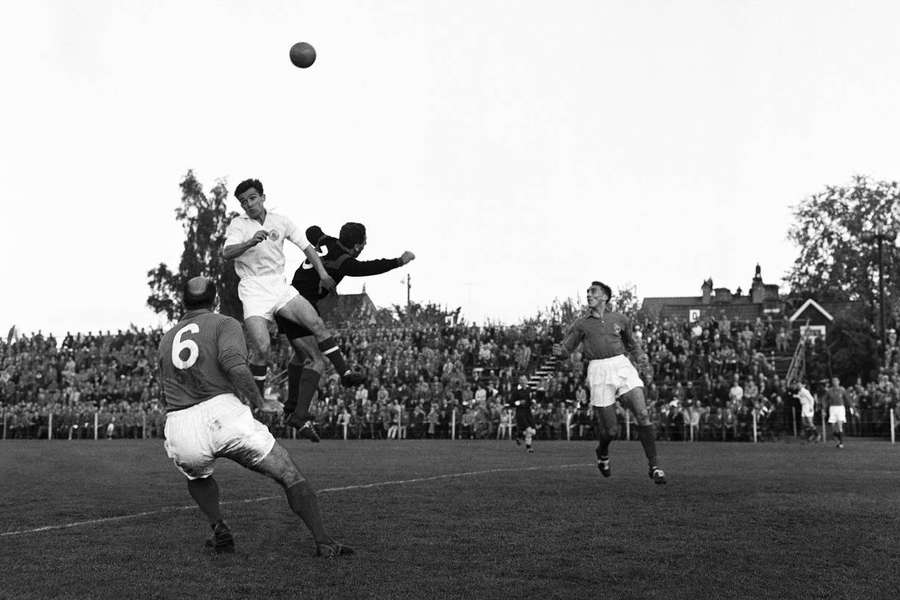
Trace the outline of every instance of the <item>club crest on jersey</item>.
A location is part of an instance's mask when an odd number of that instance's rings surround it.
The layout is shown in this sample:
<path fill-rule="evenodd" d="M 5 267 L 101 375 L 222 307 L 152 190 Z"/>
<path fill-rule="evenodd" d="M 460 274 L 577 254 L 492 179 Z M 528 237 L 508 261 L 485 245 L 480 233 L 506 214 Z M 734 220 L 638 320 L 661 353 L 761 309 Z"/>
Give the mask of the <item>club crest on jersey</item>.
<path fill-rule="evenodd" d="M 613 325 L 613 328 L 616 335 L 620 335 L 622 330 L 621 326 L 617 323 Z"/>
<path fill-rule="evenodd" d="M 268 232 L 269 239 L 273 241 L 277 241 L 279 239 L 279 235 L 280 235 L 277 229 L 272 229 L 272 230 Z"/>

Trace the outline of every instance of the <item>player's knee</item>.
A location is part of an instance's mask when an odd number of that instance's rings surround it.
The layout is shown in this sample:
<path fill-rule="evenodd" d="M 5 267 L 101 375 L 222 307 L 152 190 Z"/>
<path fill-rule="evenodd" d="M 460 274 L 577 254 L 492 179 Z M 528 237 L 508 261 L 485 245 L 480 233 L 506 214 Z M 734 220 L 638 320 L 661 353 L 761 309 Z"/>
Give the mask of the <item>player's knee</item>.
<path fill-rule="evenodd" d="M 258 358 L 265 358 L 268 354 L 270 346 L 270 342 L 267 336 L 263 337 L 253 338 L 249 339 L 249 349 L 253 357 Z"/>
<path fill-rule="evenodd" d="M 320 356 L 316 356 L 309 359 L 304 366 L 305 368 L 313 370 L 321 374 L 325 371 L 326 365 L 324 359 Z"/>
<path fill-rule="evenodd" d="M 330 335 L 330 333 L 327 328 L 324 322 L 319 315 L 316 314 L 313 318 L 312 317 L 306 327 L 318 338 Z"/>
<path fill-rule="evenodd" d="M 279 453 L 278 459 L 274 467 L 268 474 L 286 489 L 305 481 L 299 470 L 287 454 L 286 450 L 281 449 Z"/>
<path fill-rule="evenodd" d="M 617 439 L 619 433 L 619 429 L 617 425 L 615 426 L 609 426 L 601 428 L 601 436 L 608 440 L 613 440 Z"/>
<path fill-rule="evenodd" d="M 288 483 L 283 484 L 285 490 L 290 500 L 291 497 L 304 501 L 317 499 L 317 494 L 313 488 L 306 479 L 305 479 L 297 472 L 298 478 Z"/>
<path fill-rule="evenodd" d="M 286 489 L 296 486 L 304 482 L 305 480 L 297 469 L 292 465 L 288 465 L 282 472 L 279 481 L 280 484 Z"/>
<path fill-rule="evenodd" d="M 634 413 L 636 421 L 639 426 L 647 426 L 652 424 L 650 419 L 649 414 L 646 409 Z"/>

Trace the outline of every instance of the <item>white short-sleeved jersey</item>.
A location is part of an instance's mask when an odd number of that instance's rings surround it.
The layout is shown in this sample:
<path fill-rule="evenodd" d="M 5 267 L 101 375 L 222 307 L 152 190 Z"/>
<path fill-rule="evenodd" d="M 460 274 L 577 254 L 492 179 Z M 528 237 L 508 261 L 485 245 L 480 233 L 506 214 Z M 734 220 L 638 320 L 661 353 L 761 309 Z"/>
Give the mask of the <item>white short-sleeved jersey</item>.
<path fill-rule="evenodd" d="M 285 216 L 267 210 L 264 224 L 241 214 L 234 218 L 227 228 L 225 246 L 243 243 L 249 240 L 257 231 L 264 230 L 269 233 L 269 237 L 246 251 L 235 259 L 235 272 L 241 279 L 245 278 L 276 275 L 283 276 L 285 264 L 283 245 L 286 238 L 303 250 L 310 246 L 301 229 Z"/>
<path fill-rule="evenodd" d="M 801 407 L 801 417 L 808 417 L 812 418 L 814 415 L 814 408 L 815 400 L 811 393 L 805 388 L 800 388 L 797 394 L 797 398 L 799 399 Z"/>

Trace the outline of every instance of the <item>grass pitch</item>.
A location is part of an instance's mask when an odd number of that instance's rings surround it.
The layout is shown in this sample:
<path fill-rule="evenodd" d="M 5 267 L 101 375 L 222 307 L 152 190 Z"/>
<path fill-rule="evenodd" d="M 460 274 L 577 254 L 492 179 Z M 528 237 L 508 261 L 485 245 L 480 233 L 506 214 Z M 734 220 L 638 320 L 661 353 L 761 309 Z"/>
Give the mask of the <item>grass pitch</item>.
<path fill-rule="evenodd" d="M 202 549 L 209 528 L 189 497 L 184 481 L 165 456 L 161 441 L 0 441 L 0 598 L 467 598 L 896 598 L 900 587 L 898 449 L 885 442 L 850 440 L 846 449 L 798 443 L 660 443 L 660 455 L 670 483 L 659 487 L 650 482 L 638 442 L 618 442 L 613 445 L 613 477 L 604 480 L 594 466 L 593 443 L 538 442 L 533 456 L 509 441 L 365 441 L 283 442 L 319 492 L 328 531 L 357 549 L 357 555 L 333 561 L 314 558 L 311 536 L 291 512 L 278 485 L 224 460 L 218 463 L 216 475 L 222 489 L 225 515 L 236 537 L 237 553 L 215 556 Z"/>

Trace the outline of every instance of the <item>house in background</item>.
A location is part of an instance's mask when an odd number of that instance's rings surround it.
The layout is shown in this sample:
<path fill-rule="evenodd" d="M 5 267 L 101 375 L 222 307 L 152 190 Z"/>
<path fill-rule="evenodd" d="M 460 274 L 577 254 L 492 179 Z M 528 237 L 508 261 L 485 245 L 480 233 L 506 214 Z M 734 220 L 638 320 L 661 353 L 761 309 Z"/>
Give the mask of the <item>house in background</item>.
<path fill-rule="evenodd" d="M 701 320 L 726 318 L 731 321 L 754 322 L 757 318 L 768 319 L 787 327 L 798 337 L 809 319 L 809 326 L 817 335 L 826 336 L 836 317 L 855 313 L 859 315 L 863 304 L 859 302 L 844 302 L 828 303 L 809 298 L 800 301 L 781 297 L 778 284 L 768 284 L 763 281 L 760 266 L 756 264 L 755 273 L 747 294 L 743 294 L 740 287 L 733 293 L 726 287 L 715 287 L 711 278 L 702 282 L 700 296 L 665 297 L 648 297 L 643 299 L 639 313 L 654 320 L 667 319 L 690 322 Z"/>

